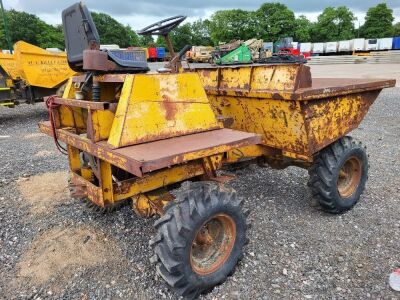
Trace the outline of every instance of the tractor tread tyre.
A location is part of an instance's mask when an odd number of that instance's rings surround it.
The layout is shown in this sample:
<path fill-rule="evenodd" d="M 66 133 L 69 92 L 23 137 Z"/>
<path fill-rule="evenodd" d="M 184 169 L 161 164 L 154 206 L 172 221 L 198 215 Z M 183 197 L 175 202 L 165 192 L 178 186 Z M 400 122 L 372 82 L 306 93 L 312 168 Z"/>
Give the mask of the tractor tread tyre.
<path fill-rule="evenodd" d="M 358 201 L 365 188 L 365 185 L 368 178 L 368 157 L 366 153 L 366 149 L 361 142 L 355 140 L 349 136 L 345 136 L 335 142 L 329 146 L 320 151 L 316 157 L 313 164 L 309 169 L 309 179 L 308 184 L 314 197 L 318 202 L 322 209 L 333 214 L 339 214 L 350 210 Z M 343 198 L 338 191 L 338 184 L 339 172 L 346 160 L 351 157 L 356 157 L 361 163 L 361 178 L 354 192 L 347 198 Z"/>
<path fill-rule="evenodd" d="M 156 234 L 148 243 L 154 248 L 154 255 L 150 260 L 155 263 L 157 272 L 172 288 L 178 294 L 186 298 L 192 299 L 197 297 L 202 293 L 207 292 L 215 286 L 225 281 L 227 277 L 233 274 L 237 262 L 243 258 L 243 247 L 246 243 L 246 218 L 247 212 L 242 211 L 242 202 L 233 190 L 226 187 L 222 188 L 213 182 L 185 182 L 175 200 L 165 206 L 165 214 L 155 222 Z M 191 247 L 197 232 L 207 220 L 221 213 L 228 215 L 234 220 L 236 228 L 236 238 L 231 251 L 225 262 L 216 270 L 210 274 L 200 275 L 193 270 L 190 259 Z"/>

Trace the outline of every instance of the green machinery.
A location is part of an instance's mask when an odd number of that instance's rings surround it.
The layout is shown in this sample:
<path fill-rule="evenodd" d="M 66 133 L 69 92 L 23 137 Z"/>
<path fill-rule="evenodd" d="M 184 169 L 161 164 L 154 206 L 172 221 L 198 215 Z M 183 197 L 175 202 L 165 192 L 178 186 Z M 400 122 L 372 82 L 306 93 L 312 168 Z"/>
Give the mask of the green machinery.
<path fill-rule="evenodd" d="M 252 57 L 250 49 L 245 45 L 243 44 L 234 50 L 222 56 L 215 56 L 214 63 L 219 65 L 240 64 L 252 63 Z"/>

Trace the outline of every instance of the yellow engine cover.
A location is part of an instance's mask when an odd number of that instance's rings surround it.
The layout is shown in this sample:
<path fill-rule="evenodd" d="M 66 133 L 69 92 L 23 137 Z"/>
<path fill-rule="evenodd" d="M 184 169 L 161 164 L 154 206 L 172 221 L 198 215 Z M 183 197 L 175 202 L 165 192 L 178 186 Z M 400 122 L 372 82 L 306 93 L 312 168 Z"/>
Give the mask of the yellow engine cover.
<path fill-rule="evenodd" d="M 186 73 L 182 74 L 149 74 L 127 75 L 125 80 L 108 141 L 111 146 L 115 148 L 189 134 L 210 130 L 222 128 L 222 126 L 217 120 L 198 75 L 194 73 Z"/>

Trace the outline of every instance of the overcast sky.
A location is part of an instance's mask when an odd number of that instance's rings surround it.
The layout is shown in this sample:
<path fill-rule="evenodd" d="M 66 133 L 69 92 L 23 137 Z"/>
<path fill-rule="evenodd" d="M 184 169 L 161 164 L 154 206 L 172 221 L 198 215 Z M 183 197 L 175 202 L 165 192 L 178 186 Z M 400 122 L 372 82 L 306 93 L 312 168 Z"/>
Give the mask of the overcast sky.
<path fill-rule="evenodd" d="M 84 2 L 90 10 L 107 13 L 123 24 L 129 24 L 133 29 L 137 30 L 163 18 L 180 14 L 187 15 L 190 22 L 196 19 L 209 17 L 217 10 L 224 9 L 239 8 L 247 10 L 253 10 L 258 8 L 265 0 L 232 0 L 226 1 L 214 0 L 110 0 L 88 0 Z M 286 0 L 282 1 L 274 1 L 286 4 L 297 16 L 304 13 L 310 20 L 315 21 L 324 8 L 328 6 L 339 6 L 344 5 L 350 8 L 355 14 L 358 19 L 355 26 L 358 27 L 358 21 L 363 24 L 366 11 L 369 7 L 374 6 L 383 1 L 365 0 Z M 3 0 L 6 9 L 13 8 L 35 14 L 45 21 L 51 24 L 61 24 L 61 13 L 62 9 L 78 1 L 73 0 Z M 385 1 L 393 9 L 396 22 L 400 22 L 400 0 Z"/>

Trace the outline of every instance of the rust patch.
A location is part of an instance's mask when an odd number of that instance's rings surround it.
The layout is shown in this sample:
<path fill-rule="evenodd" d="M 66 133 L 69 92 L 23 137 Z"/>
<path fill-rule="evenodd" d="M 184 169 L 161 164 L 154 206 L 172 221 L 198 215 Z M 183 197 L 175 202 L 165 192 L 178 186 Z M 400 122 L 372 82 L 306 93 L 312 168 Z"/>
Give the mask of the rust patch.
<path fill-rule="evenodd" d="M 137 176 L 141 177 L 143 175 L 140 169 L 140 163 L 134 160 L 124 156 L 114 153 L 107 143 L 104 141 L 93 143 L 88 139 L 68 131 L 64 129 L 57 129 L 57 139 L 67 144 L 93 155 L 110 163 Z M 52 133 L 51 126 L 49 121 L 43 121 L 39 123 L 39 128 L 41 132 L 50 136 L 54 135 Z"/>
<path fill-rule="evenodd" d="M 164 95 L 162 96 L 163 100 L 161 103 L 162 106 L 166 113 L 166 119 L 169 120 L 174 120 L 176 115 L 178 111 L 178 109 L 176 105 L 167 95 Z"/>
<path fill-rule="evenodd" d="M 284 96 L 283 98 L 282 95 L 278 93 L 273 93 L 272 95 L 272 99 L 277 100 L 284 100 Z"/>
<path fill-rule="evenodd" d="M 310 69 L 310 67 L 302 65 L 300 65 L 298 69 L 298 71 L 296 75 L 294 87 L 294 90 L 296 90 L 300 88 L 310 88 L 312 85 L 312 79 Z"/>
<path fill-rule="evenodd" d="M 206 69 L 205 69 L 201 71 L 203 76 L 206 77 L 210 77 L 211 75 L 211 71 Z"/>

